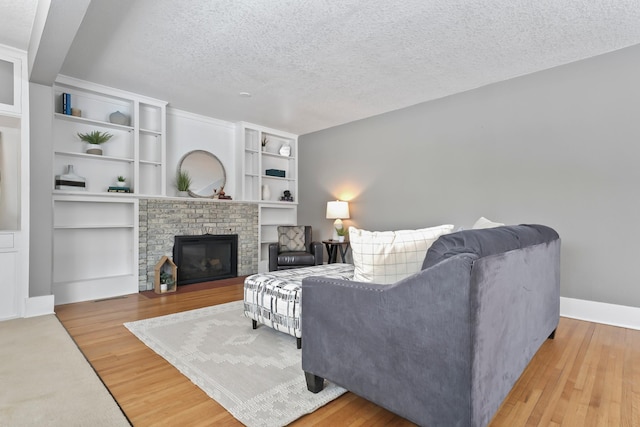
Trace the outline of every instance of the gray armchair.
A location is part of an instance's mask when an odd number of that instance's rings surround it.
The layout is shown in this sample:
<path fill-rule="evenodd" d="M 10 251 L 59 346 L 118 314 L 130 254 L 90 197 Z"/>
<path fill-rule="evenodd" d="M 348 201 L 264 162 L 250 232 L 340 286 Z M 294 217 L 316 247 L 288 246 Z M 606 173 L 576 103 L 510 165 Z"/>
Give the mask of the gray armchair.
<path fill-rule="evenodd" d="M 319 265 L 323 263 L 323 250 L 322 243 L 312 241 L 312 226 L 278 226 L 278 242 L 269 244 L 269 271 L 273 271 Z"/>

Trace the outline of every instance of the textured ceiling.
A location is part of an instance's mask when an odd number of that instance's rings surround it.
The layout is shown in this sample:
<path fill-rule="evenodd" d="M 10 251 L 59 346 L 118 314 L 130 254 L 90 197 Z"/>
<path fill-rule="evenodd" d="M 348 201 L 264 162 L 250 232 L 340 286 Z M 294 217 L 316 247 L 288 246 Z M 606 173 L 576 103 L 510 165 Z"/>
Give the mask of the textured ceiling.
<path fill-rule="evenodd" d="M 35 15 L 38 0 L 0 0 L 0 44 L 6 45 L 23 50 L 27 50 Z"/>
<path fill-rule="evenodd" d="M 630 46 L 640 43 L 640 0 L 416 0 L 390 1 L 376 0 L 187 0 L 93 0 L 63 65 L 60 73 L 166 100 L 174 107 L 229 121 L 243 120 L 302 134 L 367 117 Z M 238 92 L 251 92 L 251 97 L 240 97 Z"/>

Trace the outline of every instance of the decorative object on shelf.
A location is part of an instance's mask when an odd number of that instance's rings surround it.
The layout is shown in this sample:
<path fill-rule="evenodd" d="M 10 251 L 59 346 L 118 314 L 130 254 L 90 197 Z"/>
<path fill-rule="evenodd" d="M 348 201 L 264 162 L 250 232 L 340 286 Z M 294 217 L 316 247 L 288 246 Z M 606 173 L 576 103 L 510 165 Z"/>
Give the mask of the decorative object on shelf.
<path fill-rule="evenodd" d="M 131 193 L 133 192 L 131 188 L 126 186 L 110 186 L 107 191 L 113 193 Z"/>
<path fill-rule="evenodd" d="M 327 202 L 326 213 L 326 219 L 335 219 L 334 224 L 333 240 L 338 240 L 338 236 L 337 229 L 343 229 L 342 219 L 346 219 L 350 218 L 348 202 L 336 200 L 337 201 L 333 201 Z"/>
<path fill-rule="evenodd" d="M 176 186 L 178 190 L 178 195 L 181 197 L 189 197 L 189 190 L 192 182 L 192 178 L 190 176 L 188 171 L 178 170 L 176 178 Z"/>
<path fill-rule="evenodd" d="M 61 97 L 62 103 L 62 113 L 66 115 L 70 115 L 72 114 L 71 103 L 71 95 L 68 93 L 62 93 Z"/>
<path fill-rule="evenodd" d="M 100 145 L 106 142 L 111 139 L 113 135 L 107 132 L 95 131 L 87 133 L 77 133 L 78 137 L 83 141 L 88 143 L 88 147 L 86 151 L 87 154 L 102 155 L 102 149 Z"/>
<path fill-rule="evenodd" d="M 116 186 L 119 187 L 125 187 L 126 185 L 126 178 L 123 176 L 119 176 L 117 177 Z"/>
<path fill-rule="evenodd" d="M 289 190 L 285 190 L 283 193 L 283 196 L 279 199 L 282 201 L 292 202 L 294 201 L 293 196 L 292 196 L 290 191 Z"/>
<path fill-rule="evenodd" d="M 55 180 L 55 189 L 64 190 L 86 190 L 86 179 L 76 174 L 75 173 L 73 165 L 68 165 L 66 173 L 62 175 L 56 175 Z"/>
<path fill-rule="evenodd" d="M 232 200 L 232 197 L 227 195 L 226 194 L 224 191 L 224 186 L 223 186 L 218 193 L 218 199 L 227 200 Z"/>
<path fill-rule="evenodd" d="M 276 177 L 285 178 L 286 175 L 286 171 L 278 169 L 267 169 L 264 173 L 268 176 L 272 176 Z"/>
<path fill-rule="evenodd" d="M 270 200 L 271 196 L 271 193 L 269 185 L 266 185 L 266 184 L 262 186 L 262 200 Z"/>
<path fill-rule="evenodd" d="M 282 145 L 279 150 L 279 154 L 283 156 L 290 156 L 291 154 L 291 148 L 289 144 L 290 143 L 286 143 Z"/>
<path fill-rule="evenodd" d="M 191 180 L 191 184 L 188 192 L 191 197 L 209 198 L 213 198 L 217 196 L 219 190 L 225 186 L 226 182 L 226 171 L 221 161 L 213 154 L 207 151 L 201 150 L 194 150 L 184 155 L 179 164 L 178 171 L 188 171 Z"/>
<path fill-rule="evenodd" d="M 79 109 L 75 108 L 71 108 L 71 114 L 72 116 L 81 117 L 82 115 L 82 111 Z"/>
<path fill-rule="evenodd" d="M 154 268 L 154 292 L 156 293 L 175 292 L 177 288 L 176 284 L 177 280 L 177 265 L 167 256 L 163 256 Z"/>
<path fill-rule="evenodd" d="M 124 114 L 119 111 L 117 111 L 110 114 L 109 119 L 110 122 L 115 124 L 127 126 L 130 126 L 130 117 Z"/>
<path fill-rule="evenodd" d="M 263 136 L 261 142 L 262 150 L 265 151 L 266 149 L 266 147 L 269 141 L 267 137 L 265 136 Z"/>
<path fill-rule="evenodd" d="M 343 227 L 341 228 L 335 228 L 338 238 L 337 240 L 340 242 L 344 242 L 346 234 L 347 236 L 348 234 L 348 229 L 347 229 Z"/>

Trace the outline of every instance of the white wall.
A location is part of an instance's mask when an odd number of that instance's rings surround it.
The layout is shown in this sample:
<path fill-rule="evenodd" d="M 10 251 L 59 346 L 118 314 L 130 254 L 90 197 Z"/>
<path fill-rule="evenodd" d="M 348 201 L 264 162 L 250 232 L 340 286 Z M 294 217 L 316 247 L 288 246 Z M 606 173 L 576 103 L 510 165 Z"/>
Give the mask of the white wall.
<path fill-rule="evenodd" d="M 324 218 L 326 201 L 338 198 L 351 200 L 351 219 L 344 223 L 378 230 L 429 226 L 444 223 L 469 226 L 480 216 L 507 223 L 541 223 L 556 228 L 562 239 L 562 271 L 561 296 L 572 298 L 640 307 L 640 273 L 636 267 L 640 258 L 640 203 L 638 194 L 640 146 L 640 45 L 605 55 L 300 137 L 299 223 L 313 225 L 316 239 L 329 237 L 332 221 Z"/>
<path fill-rule="evenodd" d="M 235 168 L 236 162 L 235 127 L 233 123 L 228 122 L 190 113 L 180 110 L 167 108 L 167 196 L 177 196 L 177 189 L 175 183 L 175 178 L 179 162 L 186 153 L 193 150 L 205 150 L 217 156 L 226 170 L 227 183 L 224 188 L 226 194 L 236 199 L 236 173 Z"/>

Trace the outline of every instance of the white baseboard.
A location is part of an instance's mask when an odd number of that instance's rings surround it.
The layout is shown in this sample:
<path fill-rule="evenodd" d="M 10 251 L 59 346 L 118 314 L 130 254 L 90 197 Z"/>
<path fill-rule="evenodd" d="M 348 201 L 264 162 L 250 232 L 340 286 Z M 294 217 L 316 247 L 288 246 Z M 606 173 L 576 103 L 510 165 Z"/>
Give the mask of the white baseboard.
<path fill-rule="evenodd" d="M 560 300 L 560 316 L 604 324 L 633 329 L 640 330 L 640 308 L 585 300 L 561 297 Z"/>
<path fill-rule="evenodd" d="M 54 314 L 54 295 L 47 295 L 45 296 L 31 297 L 25 299 L 25 310 L 24 317 L 33 317 L 50 314 Z"/>

